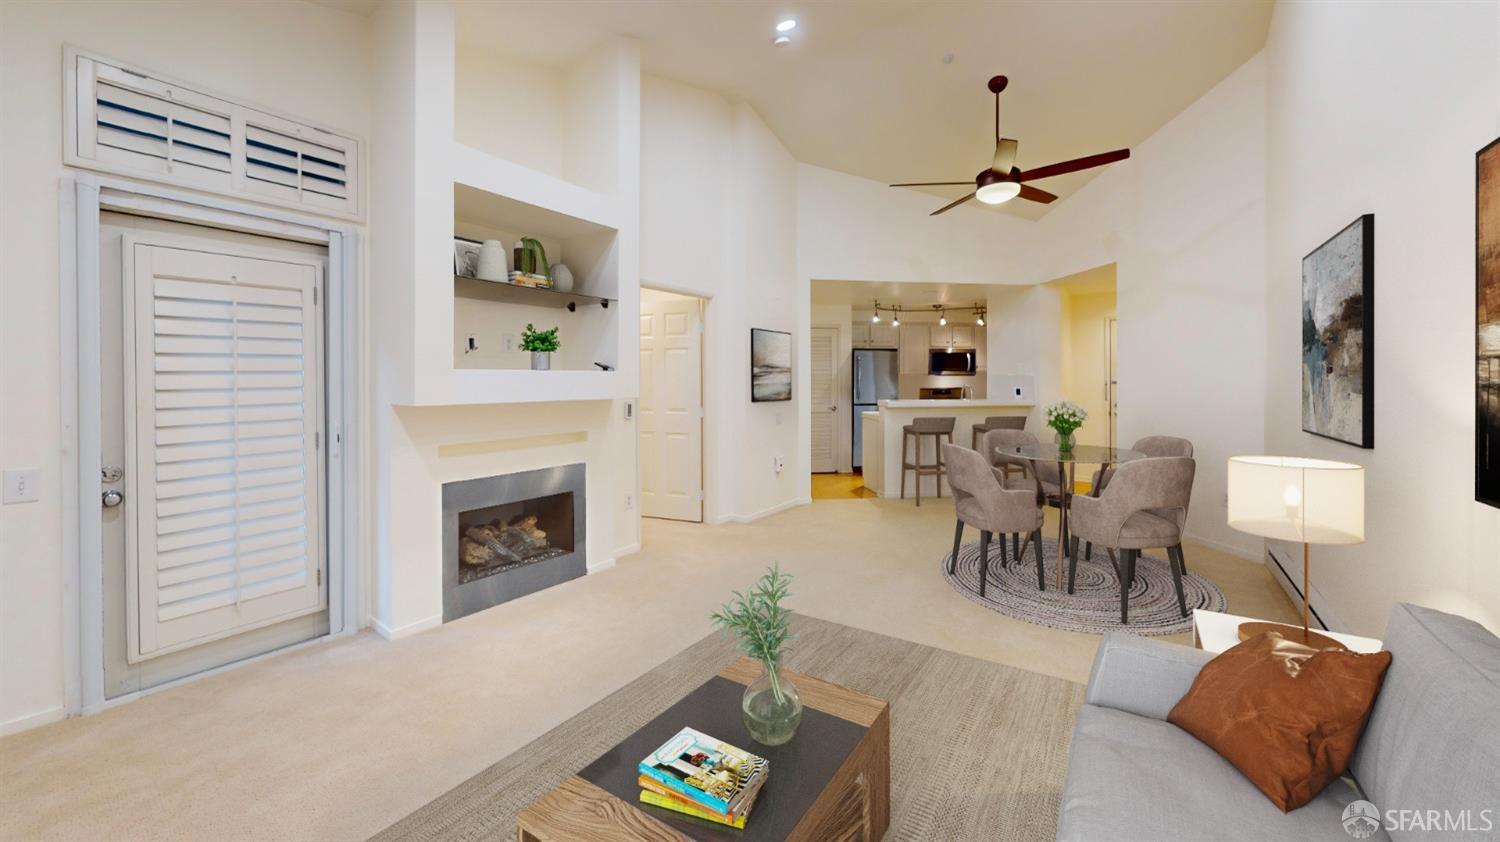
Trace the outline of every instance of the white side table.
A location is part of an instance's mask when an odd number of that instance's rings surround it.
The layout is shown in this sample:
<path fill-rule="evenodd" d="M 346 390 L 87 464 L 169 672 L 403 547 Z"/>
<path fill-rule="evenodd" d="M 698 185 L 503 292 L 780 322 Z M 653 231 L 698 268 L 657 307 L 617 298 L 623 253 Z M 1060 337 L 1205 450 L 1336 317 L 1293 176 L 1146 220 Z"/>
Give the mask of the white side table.
<path fill-rule="evenodd" d="M 1209 652 L 1220 653 L 1240 643 L 1237 627 L 1244 622 L 1255 622 L 1259 619 L 1200 609 L 1193 609 L 1195 647 Z M 1341 643 L 1354 653 L 1372 653 L 1381 651 L 1382 641 L 1354 635 L 1320 630 L 1320 633 Z M 1300 631 L 1300 625 L 1295 627 Z"/>

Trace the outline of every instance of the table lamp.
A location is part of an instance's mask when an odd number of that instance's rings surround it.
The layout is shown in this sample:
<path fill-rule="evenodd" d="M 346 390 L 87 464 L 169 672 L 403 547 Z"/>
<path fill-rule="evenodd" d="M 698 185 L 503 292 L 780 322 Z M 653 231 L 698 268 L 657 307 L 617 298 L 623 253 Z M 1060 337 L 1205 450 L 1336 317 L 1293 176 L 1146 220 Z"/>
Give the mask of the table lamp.
<path fill-rule="evenodd" d="M 1300 642 L 1316 648 L 1345 648 L 1338 642 L 1309 630 L 1309 545 L 1314 544 L 1352 544 L 1364 542 L 1364 468 L 1357 464 L 1296 457 L 1242 456 L 1229 458 L 1227 481 L 1227 525 L 1240 531 L 1269 538 L 1303 544 L 1303 621 Z M 1294 640 L 1293 627 L 1276 623 L 1256 622 L 1240 624 L 1239 635 L 1242 640 L 1267 631 L 1276 631 Z"/>

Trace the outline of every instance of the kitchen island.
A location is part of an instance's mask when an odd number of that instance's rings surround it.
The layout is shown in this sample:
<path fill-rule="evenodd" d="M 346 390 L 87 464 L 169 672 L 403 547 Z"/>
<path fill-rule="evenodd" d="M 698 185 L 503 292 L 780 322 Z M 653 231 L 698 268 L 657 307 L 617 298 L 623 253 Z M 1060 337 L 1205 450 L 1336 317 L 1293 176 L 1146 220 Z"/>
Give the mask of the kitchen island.
<path fill-rule="evenodd" d="M 953 443 L 966 447 L 971 443 L 973 427 L 993 415 L 1029 416 L 1034 404 L 1028 401 L 987 400 L 982 399 L 940 400 L 880 400 L 878 411 L 861 413 L 863 485 L 884 497 L 899 497 L 901 492 L 902 430 L 917 417 L 955 417 Z M 935 464 L 933 440 L 930 436 L 922 439 L 922 460 L 924 464 Z M 922 497 L 936 496 L 935 476 L 923 476 Z M 907 479 L 907 498 L 915 497 L 915 476 Z M 949 494 L 944 481 L 944 495 Z"/>

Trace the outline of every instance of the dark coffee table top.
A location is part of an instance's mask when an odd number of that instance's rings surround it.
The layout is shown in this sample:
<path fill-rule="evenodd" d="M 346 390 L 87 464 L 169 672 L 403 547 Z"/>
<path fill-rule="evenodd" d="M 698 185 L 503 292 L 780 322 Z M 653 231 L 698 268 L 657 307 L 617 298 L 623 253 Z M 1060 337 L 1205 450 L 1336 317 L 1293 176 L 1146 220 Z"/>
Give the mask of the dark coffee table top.
<path fill-rule="evenodd" d="M 745 685 L 716 675 L 579 772 L 578 776 L 687 836 L 701 840 L 777 840 L 787 838 L 865 734 L 867 726 L 806 706 L 796 736 L 784 746 L 770 747 L 754 742 L 742 723 L 741 704 Z M 712 737 L 768 759 L 770 774 L 754 803 L 743 831 L 639 802 L 638 763 L 684 727 L 692 727 Z"/>

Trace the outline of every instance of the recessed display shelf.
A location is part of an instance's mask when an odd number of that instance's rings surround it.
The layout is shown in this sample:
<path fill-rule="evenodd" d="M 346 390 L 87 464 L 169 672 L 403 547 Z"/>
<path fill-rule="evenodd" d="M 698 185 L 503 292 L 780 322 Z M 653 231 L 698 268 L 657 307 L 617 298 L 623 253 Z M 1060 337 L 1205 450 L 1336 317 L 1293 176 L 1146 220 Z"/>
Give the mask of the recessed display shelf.
<path fill-rule="evenodd" d="M 494 281 L 454 275 L 454 294 L 461 297 L 535 306 L 562 308 L 574 313 L 579 306 L 600 306 L 608 310 L 613 299 L 561 291 L 549 288 L 523 286 L 504 281 Z"/>

